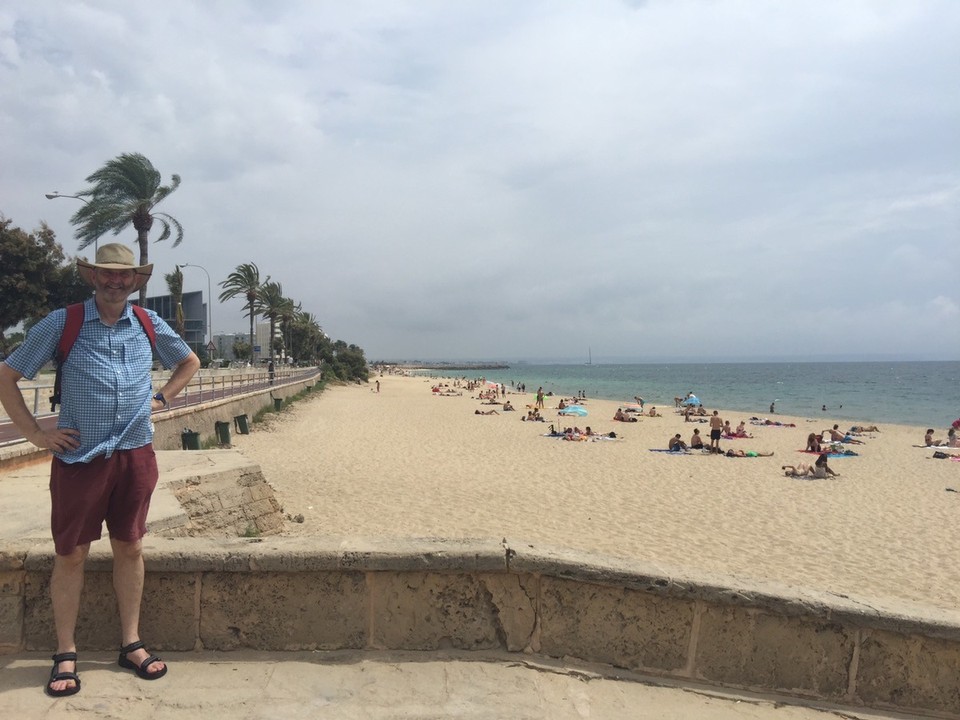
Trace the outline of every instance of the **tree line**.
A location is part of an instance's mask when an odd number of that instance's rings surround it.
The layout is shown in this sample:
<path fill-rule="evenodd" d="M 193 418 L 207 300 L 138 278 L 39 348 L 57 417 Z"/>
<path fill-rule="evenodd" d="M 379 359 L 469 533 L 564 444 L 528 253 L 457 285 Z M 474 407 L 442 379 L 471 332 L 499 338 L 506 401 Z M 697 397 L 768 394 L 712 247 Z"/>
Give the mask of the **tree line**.
<path fill-rule="evenodd" d="M 245 314 L 250 320 L 249 344 L 239 339 L 232 348 L 237 359 L 253 360 L 255 318 L 264 317 L 270 322 L 268 357 L 274 363 L 279 355 L 310 364 L 322 364 L 325 377 L 348 381 L 367 380 L 367 364 L 361 347 L 328 337 L 315 316 L 303 310 L 299 302 L 285 296 L 280 283 L 261 276 L 256 263 L 242 263 L 218 285 L 223 289 L 218 298 L 221 303 L 237 298 L 243 298 Z M 0 213 L 0 351 L 5 357 L 22 339 L 21 333 L 7 333 L 22 322 L 26 329 L 53 309 L 86 299 L 91 294 L 76 270 L 75 258 L 68 257 L 52 230 L 44 223 L 34 232 L 25 232 Z M 185 235 L 180 221 L 155 207 L 180 187 L 180 177 L 174 174 L 169 185 L 163 185 L 161 175 L 144 155 L 128 152 L 113 159 L 85 179 L 91 186 L 71 196 L 84 204 L 71 218 L 81 251 L 109 232 L 117 236 L 131 225 L 136 232 L 140 266 L 149 263 L 149 235 L 155 223 L 162 229 L 157 241 L 173 239 L 173 246 L 179 245 Z M 183 284 L 182 273 L 178 265 L 173 272 L 163 275 L 177 311 L 173 326 L 184 337 L 185 333 L 182 309 Z M 145 305 L 147 286 L 140 289 L 139 303 Z"/>

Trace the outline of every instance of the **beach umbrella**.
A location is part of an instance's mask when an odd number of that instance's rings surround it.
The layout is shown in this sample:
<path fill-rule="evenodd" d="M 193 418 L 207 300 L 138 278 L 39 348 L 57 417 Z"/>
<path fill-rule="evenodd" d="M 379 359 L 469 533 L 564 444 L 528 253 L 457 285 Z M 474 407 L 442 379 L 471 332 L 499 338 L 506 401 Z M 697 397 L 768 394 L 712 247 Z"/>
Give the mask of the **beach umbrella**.
<path fill-rule="evenodd" d="M 685 406 L 698 406 L 703 405 L 699 399 L 696 395 L 691 395 L 685 399 L 681 404 Z"/>
<path fill-rule="evenodd" d="M 570 405 L 559 411 L 559 415 L 570 415 L 582 417 L 587 416 L 588 412 L 585 408 L 579 405 Z"/>

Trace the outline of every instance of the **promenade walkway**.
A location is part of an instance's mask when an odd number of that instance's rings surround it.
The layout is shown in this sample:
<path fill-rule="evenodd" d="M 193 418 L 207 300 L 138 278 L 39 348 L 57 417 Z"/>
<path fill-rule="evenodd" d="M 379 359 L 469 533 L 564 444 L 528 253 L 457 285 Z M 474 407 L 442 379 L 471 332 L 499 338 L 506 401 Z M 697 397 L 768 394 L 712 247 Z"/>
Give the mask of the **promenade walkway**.
<path fill-rule="evenodd" d="M 341 720 L 414 720 L 456 718 L 462 720 L 640 720 L 802 720 L 907 718 L 903 716 L 785 704 L 782 699 L 744 694 L 727 694 L 711 688 L 660 684 L 663 681 L 611 678 L 594 669 L 525 660 L 514 655 L 483 655 L 447 652 L 423 653 L 363 652 L 297 653 L 230 652 L 162 653 L 171 666 L 167 677 L 155 682 L 142 681 L 117 667 L 115 654 L 83 653 L 78 666 L 83 688 L 77 696 L 49 699 L 41 690 L 50 668 L 49 656 L 32 653 L 0 657 L 0 716 L 22 720 L 38 718 L 137 717 L 165 720 L 202 717 L 206 720 L 337 718 Z"/>

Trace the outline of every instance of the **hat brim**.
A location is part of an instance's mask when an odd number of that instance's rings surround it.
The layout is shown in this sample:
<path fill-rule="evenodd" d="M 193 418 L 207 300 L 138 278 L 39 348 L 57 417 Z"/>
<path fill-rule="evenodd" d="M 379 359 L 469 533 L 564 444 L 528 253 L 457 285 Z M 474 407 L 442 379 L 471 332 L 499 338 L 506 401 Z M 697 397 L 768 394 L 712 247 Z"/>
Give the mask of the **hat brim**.
<path fill-rule="evenodd" d="M 152 274 L 153 268 L 153 264 L 149 264 L 141 266 L 134 266 L 112 263 L 104 263 L 98 264 L 89 262 L 81 259 L 77 259 L 77 269 L 82 279 L 89 285 L 95 288 L 94 276 L 97 269 L 114 270 L 134 270 L 136 274 L 134 285 L 131 290 L 131 294 L 140 290 L 148 281 Z"/>

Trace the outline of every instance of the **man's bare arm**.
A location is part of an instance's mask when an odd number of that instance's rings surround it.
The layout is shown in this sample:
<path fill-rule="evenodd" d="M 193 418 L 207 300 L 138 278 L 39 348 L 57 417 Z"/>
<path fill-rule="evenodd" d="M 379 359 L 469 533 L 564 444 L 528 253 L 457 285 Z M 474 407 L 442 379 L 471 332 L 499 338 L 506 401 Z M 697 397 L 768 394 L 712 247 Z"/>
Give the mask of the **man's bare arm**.
<path fill-rule="evenodd" d="M 27 407 L 18 385 L 23 376 L 5 363 L 0 363 L 0 401 L 10 419 L 26 439 L 38 447 L 63 452 L 79 447 L 79 431 L 71 428 L 52 428 L 46 431 L 40 427 L 32 413 Z"/>
<path fill-rule="evenodd" d="M 178 394 L 183 390 L 200 367 L 200 361 L 198 357 L 195 353 L 191 352 L 186 358 L 177 365 L 167 382 L 159 391 L 168 403 Z M 154 399 L 151 404 L 153 410 L 161 410 L 165 406 L 159 401 Z"/>

